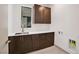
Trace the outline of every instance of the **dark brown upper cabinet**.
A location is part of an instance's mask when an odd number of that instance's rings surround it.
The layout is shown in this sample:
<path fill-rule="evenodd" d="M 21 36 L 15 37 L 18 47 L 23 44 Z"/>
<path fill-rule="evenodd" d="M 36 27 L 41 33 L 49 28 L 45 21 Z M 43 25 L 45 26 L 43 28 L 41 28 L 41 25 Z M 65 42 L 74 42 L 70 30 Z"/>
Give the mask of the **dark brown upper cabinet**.
<path fill-rule="evenodd" d="M 51 24 L 51 8 L 42 6 L 40 5 L 35 4 L 34 7 L 34 14 L 35 18 L 34 19 L 36 24 Z"/>

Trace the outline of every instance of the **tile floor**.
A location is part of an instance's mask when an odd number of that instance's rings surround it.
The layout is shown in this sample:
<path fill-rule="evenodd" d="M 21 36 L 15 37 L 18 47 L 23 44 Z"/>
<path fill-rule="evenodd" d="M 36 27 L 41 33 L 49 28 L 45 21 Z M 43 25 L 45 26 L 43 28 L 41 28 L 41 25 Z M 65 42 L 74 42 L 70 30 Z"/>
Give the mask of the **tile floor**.
<path fill-rule="evenodd" d="M 68 54 L 68 53 L 59 48 L 55 46 L 53 46 L 43 49 L 36 51 L 28 53 L 30 54 Z"/>

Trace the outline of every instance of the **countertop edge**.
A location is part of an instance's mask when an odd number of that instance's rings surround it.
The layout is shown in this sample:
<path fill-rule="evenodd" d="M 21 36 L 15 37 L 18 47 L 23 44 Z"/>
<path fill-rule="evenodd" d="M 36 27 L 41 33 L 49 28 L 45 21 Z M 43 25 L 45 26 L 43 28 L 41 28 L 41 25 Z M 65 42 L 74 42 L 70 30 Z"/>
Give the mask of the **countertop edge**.
<path fill-rule="evenodd" d="M 55 32 L 53 31 L 46 31 L 42 32 L 29 32 L 29 34 L 21 34 L 17 35 L 19 34 L 15 35 L 15 33 L 9 34 L 8 37 L 12 36 L 16 36 L 27 35 L 38 34 L 46 33 Z"/>

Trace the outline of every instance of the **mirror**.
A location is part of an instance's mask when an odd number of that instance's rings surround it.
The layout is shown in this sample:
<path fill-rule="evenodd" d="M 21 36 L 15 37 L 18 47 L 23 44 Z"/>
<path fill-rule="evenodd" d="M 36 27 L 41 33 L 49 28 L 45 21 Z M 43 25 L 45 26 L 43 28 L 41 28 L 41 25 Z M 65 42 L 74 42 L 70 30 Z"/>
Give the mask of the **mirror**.
<path fill-rule="evenodd" d="M 21 28 L 31 28 L 31 8 L 22 6 L 21 9 Z"/>

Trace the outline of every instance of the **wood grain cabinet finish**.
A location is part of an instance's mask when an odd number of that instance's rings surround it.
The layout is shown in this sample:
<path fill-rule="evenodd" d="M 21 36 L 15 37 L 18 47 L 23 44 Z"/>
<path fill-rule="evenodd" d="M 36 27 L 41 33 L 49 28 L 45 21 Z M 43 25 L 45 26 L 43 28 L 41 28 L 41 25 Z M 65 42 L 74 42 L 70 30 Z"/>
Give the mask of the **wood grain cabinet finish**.
<path fill-rule="evenodd" d="M 8 40 L 12 41 L 8 44 L 9 49 L 9 53 L 10 53 L 14 54 L 15 52 L 15 41 L 16 43 L 14 35 L 13 37 L 12 37 L 12 36 L 7 38 L 10 38 Z"/>
<path fill-rule="evenodd" d="M 43 23 L 43 12 L 44 14 L 43 10 L 40 10 L 40 5 L 36 5 L 35 3 L 34 8 L 34 13 L 35 15 L 34 16 L 35 20 L 34 18 L 35 23 Z"/>
<path fill-rule="evenodd" d="M 44 16 L 43 16 L 45 24 L 46 23 L 51 24 L 51 8 L 45 7 L 44 10 Z"/>
<path fill-rule="evenodd" d="M 12 36 L 7 38 L 12 41 L 11 42 L 10 44 L 9 42 L 9 54 L 22 54 L 26 53 L 37 50 L 49 47 L 53 45 L 54 45 L 54 32 L 50 33 L 48 33 L 38 34 L 26 35 L 18 36 Z"/>
<path fill-rule="evenodd" d="M 34 14 L 35 18 L 34 16 L 35 20 L 35 23 L 39 24 L 37 23 L 42 24 L 51 24 L 51 8 L 42 6 L 40 5 L 35 4 L 34 7 L 34 12 L 35 16 Z"/>
<path fill-rule="evenodd" d="M 15 39 L 15 54 L 20 53 L 21 53 L 22 49 L 22 43 L 21 45 L 22 41 L 22 37 L 20 36 L 16 36 Z M 21 48 L 21 49 L 20 50 L 20 48 Z"/>
<path fill-rule="evenodd" d="M 43 34 L 40 34 L 39 36 L 40 40 L 38 41 L 40 42 L 39 45 L 40 48 L 44 48 L 54 45 L 54 34 L 52 33 L 47 33 Z"/>
<path fill-rule="evenodd" d="M 39 35 L 37 34 L 33 35 L 32 34 L 32 38 L 33 50 L 35 50 L 39 49 Z"/>
<path fill-rule="evenodd" d="M 32 50 L 32 41 L 31 36 L 27 35 L 22 35 L 24 36 L 17 36 L 9 37 L 9 40 L 11 40 L 11 43 L 9 45 L 9 53 L 12 54 L 21 54 L 26 53 Z"/>
<path fill-rule="evenodd" d="M 53 45 L 54 45 L 54 33 L 47 33 L 45 34 L 46 38 L 47 42 L 48 40 L 48 46 Z"/>
<path fill-rule="evenodd" d="M 47 46 L 46 45 L 48 44 L 46 38 L 45 34 L 39 34 L 39 40 L 40 38 L 39 43 L 40 41 L 39 46 L 41 48 L 46 48 Z"/>
<path fill-rule="evenodd" d="M 31 36 L 27 35 L 28 36 L 25 35 L 23 36 L 18 37 L 20 38 L 16 37 L 16 45 L 15 43 L 16 47 L 15 45 L 16 49 L 16 53 L 26 53 L 32 50 L 32 41 Z M 18 38 L 18 39 L 17 40 L 17 38 Z"/>

